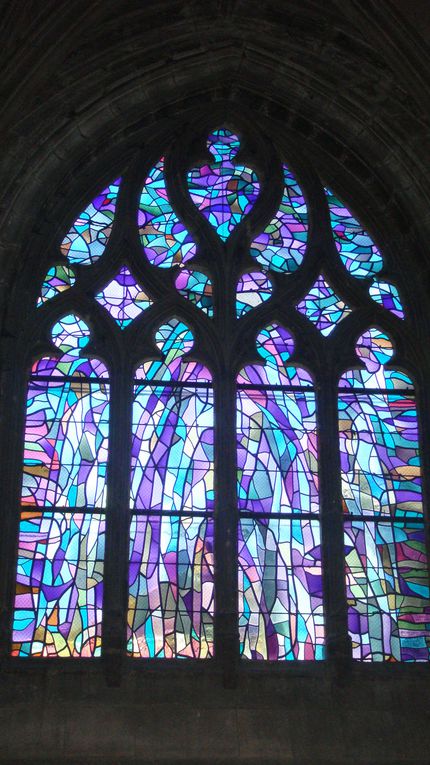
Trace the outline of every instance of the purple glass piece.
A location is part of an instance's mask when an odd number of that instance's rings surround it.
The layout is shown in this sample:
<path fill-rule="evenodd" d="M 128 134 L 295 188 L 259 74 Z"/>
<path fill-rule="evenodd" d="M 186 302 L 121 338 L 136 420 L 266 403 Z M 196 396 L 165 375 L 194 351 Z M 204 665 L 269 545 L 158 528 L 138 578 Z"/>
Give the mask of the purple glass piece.
<path fill-rule="evenodd" d="M 404 311 L 397 287 L 393 284 L 383 281 L 375 280 L 369 288 L 369 294 L 372 299 L 384 308 L 392 313 L 402 319 L 404 318 Z"/>

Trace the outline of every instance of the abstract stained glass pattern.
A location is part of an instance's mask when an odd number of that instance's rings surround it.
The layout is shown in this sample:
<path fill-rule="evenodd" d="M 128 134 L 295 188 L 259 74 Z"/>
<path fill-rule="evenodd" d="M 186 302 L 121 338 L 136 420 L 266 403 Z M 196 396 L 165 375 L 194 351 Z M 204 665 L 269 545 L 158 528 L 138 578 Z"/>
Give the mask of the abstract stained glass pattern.
<path fill-rule="evenodd" d="M 352 641 L 354 658 L 363 661 L 428 661 L 430 657 L 430 609 L 427 560 L 423 526 L 404 523 L 395 523 L 364 521 L 346 521 L 345 527 L 346 574 L 349 630 Z"/>
<path fill-rule="evenodd" d="M 14 656 L 68 657 L 86 657 L 99 656 L 101 649 L 101 637 L 105 517 L 99 514 L 26 511 L 21 514 L 19 537 L 12 652 Z"/>
<path fill-rule="evenodd" d="M 151 306 L 153 302 L 137 283 L 134 277 L 126 266 L 122 266 L 118 274 L 95 297 L 98 303 L 104 307 L 122 330 L 131 324 L 133 320 L 149 307 Z"/>
<path fill-rule="evenodd" d="M 273 324 L 257 337 L 257 350 L 273 350 L 277 355 L 272 357 L 272 366 L 266 362 L 266 368 L 256 366 L 245 367 L 238 377 L 237 418 L 238 499 L 240 510 L 261 513 L 318 513 L 317 443 L 316 426 L 316 406 L 314 390 L 287 390 L 292 385 L 301 385 L 300 372 L 303 376 L 305 385 L 309 386 L 312 382 L 305 371 L 285 366 L 289 354 L 287 350 L 293 339 L 283 328 Z M 284 390 L 270 389 L 274 385 L 284 385 Z"/>
<path fill-rule="evenodd" d="M 339 298 L 322 275 L 320 275 L 315 283 L 303 300 L 297 304 L 297 309 L 311 321 L 319 330 L 324 336 L 328 336 L 336 327 L 341 320 L 352 311 L 343 300 Z"/>
<path fill-rule="evenodd" d="M 148 515 L 132 518 L 131 530 L 129 585 L 129 652 L 132 656 L 148 658 L 210 658 L 213 654 L 214 571 L 213 548 L 213 520 L 201 517 Z"/>
<path fill-rule="evenodd" d="M 99 375 L 106 376 L 107 370 L 101 362 L 78 357 L 81 349 L 88 342 L 89 328 L 74 315 L 68 315 L 53 327 L 53 339 L 63 354 L 60 359 L 44 358 L 34 365 L 28 389 L 26 417 L 22 496 L 22 504 L 39 506 L 84 507 L 104 507 L 106 491 L 106 471 L 108 450 L 109 394 L 106 382 L 98 379 Z"/>
<path fill-rule="evenodd" d="M 346 573 L 349 631 L 352 639 L 354 659 L 367 661 L 421 661 L 429 659 L 430 631 L 430 608 L 422 510 L 421 476 L 417 416 L 411 380 L 403 373 L 385 368 L 393 353 L 392 345 L 387 335 L 380 330 L 371 328 L 357 340 L 357 355 L 365 368 L 346 372 L 342 377 L 339 398 L 339 424 L 342 488 L 345 516 Z"/>
<path fill-rule="evenodd" d="M 71 267 L 62 264 L 52 266 L 48 271 L 43 282 L 40 295 L 37 302 L 37 307 L 39 307 L 50 300 L 73 286 L 75 282 L 75 272 Z"/>
<path fill-rule="evenodd" d="M 141 194 L 138 212 L 138 224 L 140 239 L 146 256 L 151 264 L 164 268 L 169 268 L 174 265 L 187 262 L 195 255 L 196 245 L 175 212 L 168 197 L 165 179 L 165 167 L 163 156 L 151 170 L 145 181 Z"/>
<path fill-rule="evenodd" d="M 262 660 L 317 660 L 323 658 L 324 636 L 321 551 L 319 521 L 307 519 L 241 519 L 239 529 L 239 628 L 241 652 L 244 658 Z"/>
<path fill-rule="evenodd" d="M 226 128 L 221 128 L 214 131 L 208 136 L 207 147 L 214 158 L 211 164 L 192 169 L 188 174 L 188 186 L 191 198 L 194 203 L 209 222 L 215 229 L 219 237 L 225 242 L 234 229 L 252 209 L 258 196 L 259 186 L 257 175 L 248 167 L 235 163 L 235 157 L 239 150 L 240 144 L 239 137 Z"/>
<path fill-rule="evenodd" d="M 213 481 L 213 454 L 214 442 L 213 397 L 210 373 L 203 365 L 182 358 L 193 346 L 193 335 L 183 322 L 173 319 L 159 328 L 154 340 L 165 360 L 145 362 L 137 371 L 134 392 L 132 429 L 131 504 L 140 514 L 132 519 L 129 609 L 129 651 L 134 656 L 168 658 L 173 657 L 206 658 L 213 654 L 213 525 L 210 514 L 214 506 Z"/>
<path fill-rule="evenodd" d="M 401 394 L 363 393 L 356 392 L 341 393 L 339 399 L 339 422 L 343 500 L 346 512 L 354 514 L 390 516 L 397 517 L 422 515 L 422 495 L 416 407 L 413 396 Z"/>
<path fill-rule="evenodd" d="M 198 308 L 203 311 L 209 316 L 213 316 L 213 292 L 211 279 L 207 275 L 200 271 L 182 268 L 179 273 L 175 281 L 175 285 L 181 295 L 182 295 L 192 302 Z"/>
<path fill-rule="evenodd" d="M 404 318 L 404 311 L 397 287 L 395 285 L 388 282 L 379 281 L 375 280 L 369 288 L 369 294 L 372 299 L 384 308 L 392 313 L 402 319 Z"/>
<path fill-rule="evenodd" d="M 325 191 L 328 202 L 331 226 L 336 247 L 343 263 L 352 276 L 359 278 L 365 278 L 377 273 L 383 268 L 383 259 L 377 247 L 359 222 L 336 196 L 327 187 Z"/>
<path fill-rule="evenodd" d="M 308 233 L 308 215 L 306 203 L 299 185 L 293 174 L 285 164 L 283 168 L 284 178 L 284 190 L 279 210 L 264 231 L 255 238 L 251 246 L 251 255 L 264 267 L 280 273 L 292 273 L 301 265 L 305 253 Z"/>
<path fill-rule="evenodd" d="M 242 656 L 250 659 L 269 660 L 323 659 L 324 641 L 318 503 L 317 443 L 315 397 L 310 376 L 306 371 L 287 364 L 294 349 L 293 337 L 280 325 L 269 325 L 257 337 L 257 349 L 265 364 L 244 367 L 238 378 L 237 415 L 238 500 L 241 519 L 239 525 L 239 625 Z M 281 512 L 289 516 L 280 519 Z"/>
<path fill-rule="evenodd" d="M 111 234 L 116 208 L 117 198 L 120 186 L 121 178 L 119 178 L 99 193 L 85 209 L 76 220 L 61 244 L 61 251 L 72 264 L 89 265 L 98 261 L 103 254 Z"/>
<path fill-rule="evenodd" d="M 155 340 L 165 358 L 164 362 L 148 362 L 137 370 L 132 419 L 131 507 L 144 510 L 179 511 L 207 511 L 213 509 L 213 460 L 214 426 L 213 397 L 210 372 L 200 364 L 183 361 L 183 355 L 191 350 L 193 343 L 192 333 L 184 323 L 174 319 L 159 328 Z"/>
<path fill-rule="evenodd" d="M 273 288 L 271 282 L 263 272 L 253 272 L 243 274 L 240 278 L 237 285 L 236 310 L 237 319 L 241 317 L 259 305 L 271 298 Z"/>
<path fill-rule="evenodd" d="M 342 489 L 345 512 L 355 515 L 373 515 L 389 517 L 421 517 L 423 511 L 418 427 L 416 406 L 410 380 L 404 375 L 385 369 L 382 363 L 391 357 L 392 349 L 388 336 L 378 330 L 369 330 L 358 340 L 358 349 L 366 364 L 366 370 L 344 373 L 340 386 L 348 385 L 348 390 L 341 389 L 339 396 L 339 422 Z M 369 356 L 362 355 L 372 345 Z M 373 392 L 378 387 L 381 392 Z"/>

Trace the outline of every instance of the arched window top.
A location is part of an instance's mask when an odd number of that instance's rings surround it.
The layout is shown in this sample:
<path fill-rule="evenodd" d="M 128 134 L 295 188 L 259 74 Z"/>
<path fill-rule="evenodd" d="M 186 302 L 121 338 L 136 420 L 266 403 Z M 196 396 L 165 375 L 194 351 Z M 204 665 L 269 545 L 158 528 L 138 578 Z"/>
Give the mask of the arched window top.
<path fill-rule="evenodd" d="M 392 342 L 386 333 L 376 328 L 370 328 L 357 339 L 356 352 L 358 359 L 364 364 L 364 369 L 357 369 L 346 372 L 341 376 L 340 387 L 392 389 L 405 389 L 413 387 L 412 381 L 406 373 L 397 370 L 387 369 L 385 365 L 389 363 L 394 352 Z"/>
<path fill-rule="evenodd" d="M 257 351 L 264 361 L 264 365 L 248 365 L 238 374 L 238 384 L 252 385 L 312 386 L 313 382 L 311 377 L 306 370 L 288 364 L 288 361 L 294 350 L 294 341 L 290 332 L 278 324 L 272 324 L 263 329 L 258 335 L 256 341 Z"/>
<path fill-rule="evenodd" d="M 185 360 L 184 356 L 190 353 L 194 344 L 194 336 L 188 326 L 183 322 L 177 319 L 173 319 L 159 327 L 155 334 L 155 344 L 164 358 L 163 361 L 147 361 L 136 370 L 135 377 L 139 380 L 188 383 L 199 382 L 209 383 L 211 379 L 211 373 L 203 364 Z"/>
<path fill-rule="evenodd" d="M 37 376 L 49 375 L 54 376 L 76 376 L 94 378 L 101 378 L 108 377 L 108 371 L 104 363 L 96 359 L 85 358 L 82 352 L 90 341 L 90 330 L 87 324 L 75 314 L 67 314 L 57 321 L 52 328 L 52 341 L 61 353 L 61 357 L 44 357 L 33 364 L 32 375 Z"/>

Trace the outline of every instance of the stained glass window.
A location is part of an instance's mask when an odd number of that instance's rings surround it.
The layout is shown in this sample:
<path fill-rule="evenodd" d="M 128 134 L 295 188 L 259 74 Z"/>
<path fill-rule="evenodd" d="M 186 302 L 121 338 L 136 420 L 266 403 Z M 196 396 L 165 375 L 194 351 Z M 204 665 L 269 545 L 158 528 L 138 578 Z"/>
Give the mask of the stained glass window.
<path fill-rule="evenodd" d="M 329 661 L 352 658 L 359 662 L 420 662 L 429 660 L 430 624 L 423 455 L 420 450 L 419 415 L 412 378 L 421 350 L 392 254 L 379 249 L 358 217 L 319 178 L 305 154 L 286 162 L 278 147 L 249 124 L 243 128 L 215 123 L 202 132 L 198 124 L 177 131 L 175 140 L 145 148 L 115 181 L 101 183 L 64 221 L 61 237 L 46 252 L 27 322 L 28 353 L 35 359 L 27 383 L 22 453 L 11 454 L 10 473 L 22 458 L 19 504 L 13 492 L 4 505 L 19 508 L 8 526 L 10 547 L 17 550 L 9 589 L 14 587 L 12 651 L 13 657 L 90 658 L 137 660 L 208 660 L 231 674 L 253 662 Z M 384 328 L 388 326 L 402 351 L 393 364 L 393 344 Z M 9 400 L 20 429 L 16 390 Z"/>
<path fill-rule="evenodd" d="M 430 649 L 430 606 L 422 499 L 422 485 L 416 405 L 412 382 L 408 376 L 387 367 L 393 352 L 389 337 L 380 330 L 370 329 L 358 339 L 357 353 L 364 367 L 345 373 L 341 379 L 339 399 L 339 419 L 342 489 L 345 518 L 345 540 L 348 623 L 355 658 L 366 661 L 428 661 Z"/>

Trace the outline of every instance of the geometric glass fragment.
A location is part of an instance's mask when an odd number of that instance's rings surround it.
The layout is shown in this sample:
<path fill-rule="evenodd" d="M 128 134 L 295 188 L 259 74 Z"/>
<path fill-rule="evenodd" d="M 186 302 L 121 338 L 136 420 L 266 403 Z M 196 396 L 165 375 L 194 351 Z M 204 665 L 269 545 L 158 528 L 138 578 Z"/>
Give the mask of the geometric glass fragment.
<path fill-rule="evenodd" d="M 404 318 L 404 312 L 397 287 L 392 283 L 380 281 L 374 281 L 372 285 L 369 288 L 369 294 L 372 299 L 384 308 L 392 313 L 402 319 Z"/>
<path fill-rule="evenodd" d="M 204 216 L 215 229 L 219 237 L 225 242 L 234 229 L 252 209 L 259 193 L 259 185 L 258 178 L 254 171 L 248 167 L 235 163 L 235 157 L 240 147 L 240 141 L 237 135 L 225 128 L 216 129 L 208 136 L 207 145 L 213 159 L 211 164 L 193 168 L 187 175 L 189 192 L 192 200 Z"/>
<path fill-rule="evenodd" d="M 351 275 L 358 278 L 365 278 L 377 273 L 383 268 L 383 260 L 380 252 L 360 223 L 334 194 L 329 189 L 325 188 L 329 209 L 331 227 L 336 248 L 344 265 Z"/>
<path fill-rule="evenodd" d="M 137 283 L 134 277 L 126 266 L 122 266 L 118 273 L 95 297 L 96 301 L 105 308 L 121 329 L 125 328 L 142 312 L 152 305 L 153 302 Z"/>
<path fill-rule="evenodd" d="M 241 520 L 239 526 L 239 618 L 240 649 L 243 658 L 255 660 L 318 660 L 324 658 L 324 632 L 320 530 L 318 520 L 302 519 L 246 519 Z"/>
<path fill-rule="evenodd" d="M 213 552 L 213 520 L 209 518 L 178 515 L 162 516 L 154 514 L 134 516 L 131 523 L 128 622 L 128 651 L 131 656 L 146 658 L 182 658 L 203 659 L 213 656 L 214 569 Z"/>
<path fill-rule="evenodd" d="M 237 401 L 237 430 L 238 496 L 239 508 L 244 511 L 261 513 L 318 513 L 318 475 L 315 395 L 313 391 L 289 391 L 247 388 L 242 391 L 239 387 Z"/>
<path fill-rule="evenodd" d="M 308 294 L 296 305 L 297 309 L 311 321 L 312 321 L 324 336 L 328 336 L 342 319 L 352 311 L 343 300 L 337 296 L 323 276 L 320 275 Z"/>
<path fill-rule="evenodd" d="M 140 240 L 146 256 L 151 264 L 163 268 L 169 268 L 174 265 L 184 263 L 191 259 L 195 255 L 196 246 L 187 230 L 176 214 L 169 200 L 165 181 L 164 166 L 164 157 L 162 157 L 151 170 L 141 191 L 138 213 L 138 224 Z"/>
<path fill-rule="evenodd" d="M 301 264 L 305 253 L 308 230 L 308 217 L 307 206 L 300 187 L 291 171 L 284 164 L 283 168 L 284 178 L 284 190 L 279 210 L 265 229 L 253 241 L 251 247 L 251 255 L 264 267 L 280 273 L 293 273 Z"/>
<path fill-rule="evenodd" d="M 423 517 L 422 487 L 416 405 L 413 394 L 391 393 L 369 393 L 352 390 L 351 392 L 341 391 L 339 395 L 339 420 L 342 487 L 344 510 L 347 514 L 401 517 Z"/>
<path fill-rule="evenodd" d="M 61 264 L 50 267 L 43 282 L 41 292 L 37 302 L 37 307 L 43 306 L 42 305 L 71 287 L 72 287 L 75 282 L 75 272 L 71 267 Z"/>
<path fill-rule="evenodd" d="M 204 273 L 196 270 L 182 268 L 175 280 L 175 285 L 181 295 L 188 299 L 198 308 L 202 310 L 209 316 L 213 316 L 213 308 L 212 285 L 211 279 Z"/>
<path fill-rule="evenodd" d="M 240 278 L 237 285 L 236 314 L 238 319 L 251 310 L 269 299 L 272 294 L 272 284 L 265 274 L 257 271 L 243 274 Z"/>
<path fill-rule="evenodd" d="M 96 262 L 103 255 L 111 233 L 121 178 L 119 178 L 100 192 L 85 209 L 76 220 L 63 240 L 60 248 L 62 253 L 72 264 L 89 265 Z"/>
<path fill-rule="evenodd" d="M 348 610 L 348 626 L 352 642 L 353 658 L 360 661 L 420 662 L 430 660 L 430 609 L 427 559 L 423 524 L 381 522 L 377 523 L 367 520 L 347 520 L 345 524 L 346 577 Z"/>
<path fill-rule="evenodd" d="M 99 514 L 60 512 L 44 512 L 28 510 L 22 512 L 20 521 L 12 651 L 12 656 L 71 657 L 91 657 L 100 655 L 101 643 L 105 517 Z"/>
<path fill-rule="evenodd" d="M 192 382 L 178 386 L 171 382 L 148 383 L 135 384 L 134 393 L 132 427 L 131 506 L 143 510 L 178 512 L 208 511 L 213 509 L 214 496 L 213 481 L 213 393 L 209 387 L 194 387 Z"/>

